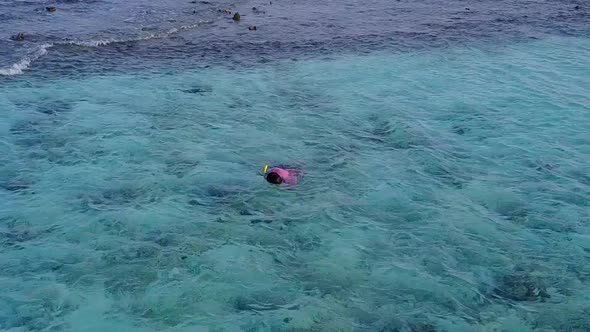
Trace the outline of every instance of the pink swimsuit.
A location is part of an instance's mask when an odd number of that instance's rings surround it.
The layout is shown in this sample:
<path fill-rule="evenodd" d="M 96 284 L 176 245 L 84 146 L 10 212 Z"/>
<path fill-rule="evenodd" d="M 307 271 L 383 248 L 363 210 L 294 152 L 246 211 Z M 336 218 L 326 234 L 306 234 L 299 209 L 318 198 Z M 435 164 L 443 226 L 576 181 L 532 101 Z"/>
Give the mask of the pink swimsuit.
<path fill-rule="evenodd" d="M 298 179 L 299 175 L 299 171 L 298 170 L 290 169 L 285 169 L 277 167 L 270 169 L 267 174 L 272 172 L 276 173 L 283 179 L 284 183 L 288 184 L 293 186 L 297 184 Z"/>

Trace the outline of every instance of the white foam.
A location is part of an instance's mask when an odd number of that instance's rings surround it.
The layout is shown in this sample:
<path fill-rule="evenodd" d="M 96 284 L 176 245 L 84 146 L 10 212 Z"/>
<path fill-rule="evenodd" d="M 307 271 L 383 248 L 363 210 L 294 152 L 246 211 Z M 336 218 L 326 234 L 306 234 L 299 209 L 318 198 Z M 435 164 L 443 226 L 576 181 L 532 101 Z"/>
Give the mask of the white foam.
<path fill-rule="evenodd" d="M 11 76 L 21 74 L 22 74 L 24 69 L 25 71 L 30 65 L 31 61 L 27 59 L 23 59 L 17 63 L 13 64 L 12 66 L 0 69 L 0 75 L 7 76 Z"/>
<path fill-rule="evenodd" d="M 12 76 L 21 74 L 30 67 L 31 63 L 41 57 L 47 54 L 47 49 L 53 46 L 52 44 L 44 44 L 39 46 L 36 50 L 19 61 L 19 62 L 15 63 L 8 67 L 0 68 L 0 76 Z"/>

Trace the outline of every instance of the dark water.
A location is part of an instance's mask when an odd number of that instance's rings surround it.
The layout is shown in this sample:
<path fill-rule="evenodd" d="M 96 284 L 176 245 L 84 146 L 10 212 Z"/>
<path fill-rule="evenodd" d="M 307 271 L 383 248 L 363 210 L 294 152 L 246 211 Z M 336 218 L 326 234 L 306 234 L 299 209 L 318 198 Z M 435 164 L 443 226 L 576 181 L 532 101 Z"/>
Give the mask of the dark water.
<path fill-rule="evenodd" d="M 588 32 L 589 10 L 582 2 L 562 1 L 429 1 L 417 3 L 413 1 L 326 1 L 319 3 L 312 1 L 275 2 L 257 1 L 248 2 L 182 1 L 63 1 L 55 3 L 44 1 L 4 1 L 0 28 L 0 66 L 3 75 L 15 75 L 32 66 L 31 70 L 48 72 L 47 77 L 59 73 L 78 74 L 82 71 L 99 71 L 145 69 L 145 61 L 174 71 L 220 63 L 226 65 L 251 65 L 279 59 L 347 53 L 365 53 L 381 49 L 400 51 L 437 47 L 450 47 L 467 43 L 483 44 L 543 38 L 551 35 L 572 36 L 584 36 Z M 242 20 L 237 25 L 229 15 L 219 12 L 227 8 L 241 13 Z M 25 41 L 16 42 L 9 39 L 21 31 L 26 34 Z M 57 5 L 58 11 L 49 13 L 44 8 L 48 5 Z M 259 29 L 255 32 L 249 31 L 248 27 L 254 25 Z"/>

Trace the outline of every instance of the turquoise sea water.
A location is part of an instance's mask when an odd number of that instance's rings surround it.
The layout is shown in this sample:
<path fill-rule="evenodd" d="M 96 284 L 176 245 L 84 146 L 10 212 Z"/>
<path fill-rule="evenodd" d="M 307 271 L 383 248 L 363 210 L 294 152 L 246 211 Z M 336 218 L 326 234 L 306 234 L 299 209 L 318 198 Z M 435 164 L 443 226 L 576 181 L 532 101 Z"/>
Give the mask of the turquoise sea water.
<path fill-rule="evenodd" d="M 421 39 L 390 46 L 378 35 L 370 42 L 324 43 L 324 35 L 309 36 L 316 44 L 300 39 L 279 47 L 272 40 L 285 38 L 280 32 L 272 31 L 260 58 L 252 56 L 248 38 L 232 56 L 212 55 L 225 46 L 184 45 L 170 35 L 150 41 L 108 42 L 105 48 L 54 44 L 23 68 L 10 65 L 21 48 L 9 53 L 0 86 L 0 331 L 421 331 L 590 331 L 590 38 L 570 31 L 564 34 L 543 34 L 542 38 L 514 38 L 509 32 L 453 42 L 454 37 L 431 43 Z M 258 174 L 266 162 L 301 166 L 306 176 L 295 189 L 268 185 Z M 214 23 L 231 31 L 233 23 Z M 201 49 L 183 59 L 183 51 Z M 148 51 L 157 42 L 162 51 Z M 528 27 L 530 35 L 542 31 Z"/>

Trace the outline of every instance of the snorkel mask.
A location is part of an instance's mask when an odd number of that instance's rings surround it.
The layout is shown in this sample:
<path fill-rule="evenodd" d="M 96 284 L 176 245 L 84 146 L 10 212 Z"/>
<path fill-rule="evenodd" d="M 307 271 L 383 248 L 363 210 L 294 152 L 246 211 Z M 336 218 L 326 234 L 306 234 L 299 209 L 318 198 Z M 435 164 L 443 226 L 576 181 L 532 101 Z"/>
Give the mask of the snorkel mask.
<path fill-rule="evenodd" d="M 285 181 L 284 180 L 277 172 L 272 172 L 268 173 L 268 170 L 269 166 L 267 165 L 266 164 L 263 168 L 263 176 L 267 181 L 268 182 L 274 184 L 281 184 Z"/>

